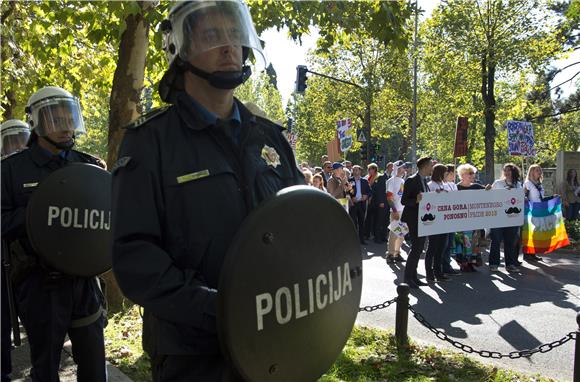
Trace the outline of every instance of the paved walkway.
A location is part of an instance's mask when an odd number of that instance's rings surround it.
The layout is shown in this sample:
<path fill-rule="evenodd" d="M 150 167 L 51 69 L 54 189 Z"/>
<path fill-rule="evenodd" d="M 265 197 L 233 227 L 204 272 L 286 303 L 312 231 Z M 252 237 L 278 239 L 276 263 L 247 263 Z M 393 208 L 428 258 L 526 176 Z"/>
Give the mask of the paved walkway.
<path fill-rule="evenodd" d="M 500 272 L 490 272 L 486 265 L 478 268 L 478 272 L 455 276 L 449 281 L 411 290 L 410 304 L 434 326 L 444 330 L 449 336 L 478 350 L 498 351 L 502 353 L 531 348 L 560 339 L 569 333 L 577 330 L 576 316 L 580 309 L 580 254 L 562 250 L 544 257 L 544 262 L 532 264 L 524 262 L 519 273 L 507 273 L 504 267 L 500 267 Z M 361 306 L 377 304 L 396 296 L 396 286 L 402 280 L 404 264 L 387 265 L 384 259 L 385 245 L 369 244 L 363 250 L 363 292 Z M 474 355 L 475 359 L 502 367 L 530 373 L 536 373 L 559 380 L 572 380 L 574 349 L 574 341 L 570 341 L 564 345 L 545 354 L 538 353 L 528 358 L 492 360 Z M 395 304 L 386 309 L 370 313 L 360 312 L 356 324 L 383 328 L 394 331 L 395 321 Z M 410 315 L 409 320 L 409 336 L 416 342 L 457 350 L 450 344 L 439 339 Z M 419 274 L 424 276 L 424 260 L 418 266 Z"/>

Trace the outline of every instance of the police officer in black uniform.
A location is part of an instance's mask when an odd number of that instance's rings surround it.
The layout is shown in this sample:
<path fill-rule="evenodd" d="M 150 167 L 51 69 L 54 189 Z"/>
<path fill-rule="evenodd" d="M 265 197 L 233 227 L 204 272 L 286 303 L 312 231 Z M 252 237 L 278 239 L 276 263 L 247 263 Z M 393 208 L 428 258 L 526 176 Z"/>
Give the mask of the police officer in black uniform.
<path fill-rule="evenodd" d="M 6 273 L 9 269 L 9 259 L 4 250 L 7 247 L 3 240 L 2 245 L 2 261 L 3 271 L 1 279 L 1 312 L 2 316 L 1 327 L 1 374 L 0 381 L 5 382 L 10 381 L 12 369 L 11 353 L 12 341 L 11 337 L 12 329 L 12 314 L 17 313 L 10 311 L 16 308 L 9 303 L 13 297 L 8 294 L 12 292 L 8 287 L 8 274 Z M 26 147 L 30 134 L 30 128 L 25 122 L 15 119 L 11 119 L 2 123 L 0 130 L 0 154 L 2 158 L 21 150 Z"/>
<path fill-rule="evenodd" d="M 32 368 L 31 377 L 33 381 L 57 381 L 62 348 L 67 333 L 72 343 L 73 357 L 78 366 L 77 371 L 78 381 L 106 381 L 106 370 L 103 331 L 105 320 L 102 308 L 104 300 L 96 279 L 65 275 L 50 268 L 39 258 L 32 248 L 28 239 L 25 223 L 26 208 L 30 197 L 39 183 L 51 173 L 71 162 L 77 162 L 104 165 L 99 159 L 72 149 L 77 135 L 85 130 L 78 100 L 68 92 L 58 87 L 45 87 L 33 94 L 26 107 L 28 122 L 32 130 L 27 148 L 3 159 L 1 165 L 2 238 L 8 242 L 12 263 L 12 274 L 19 314 L 28 336 Z"/>
<path fill-rule="evenodd" d="M 217 287 L 225 254 L 242 221 L 261 202 L 283 188 L 305 182 L 296 165 L 291 148 L 281 133 L 282 128 L 267 120 L 254 115 L 233 96 L 234 89 L 250 76 L 250 68 L 244 64 L 252 50 L 255 60 L 263 59 L 261 47 L 246 5 L 240 1 L 191 1 L 180 3 L 171 10 L 168 19 L 162 24 L 165 48 L 171 64 L 160 84 L 160 96 L 172 106 L 151 113 L 128 127 L 113 172 L 113 230 L 114 234 L 113 269 L 120 286 L 127 297 L 144 307 L 143 344 L 151 358 L 153 381 L 217 381 L 237 379 L 220 350 L 216 330 Z"/>

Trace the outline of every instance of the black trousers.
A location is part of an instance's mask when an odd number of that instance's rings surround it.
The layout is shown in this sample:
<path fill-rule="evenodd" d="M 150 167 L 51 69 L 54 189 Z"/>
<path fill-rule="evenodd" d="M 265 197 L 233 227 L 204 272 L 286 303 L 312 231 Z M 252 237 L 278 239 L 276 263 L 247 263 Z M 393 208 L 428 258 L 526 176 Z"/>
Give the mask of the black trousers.
<path fill-rule="evenodd" d="M 8 299 L 8 292 L 5 274 L 2 272 L 1 279 L 1 382 L 10 381 L 10 375 L 12 371 L 11 352 L 11 320 Z"/>
<path fill-rule="evenodd" d="M 94 278 L 69 277 L 51 278 L 46 271 L 36 267 L 25 279 L 16 286 L 17 303 L 19 314 L 28 336 L 32 368 L 31 373 L 32 381 L 53 382 L 59 381 L 58 374 L 61 354 L 66 334 L 68 334 L 72 344 L 73 359 L 77 365 L 77 381 L 82 382 L 106 382 L 106 370 L 103 329 L 107 320 L 103 317 L 89 325 L 76 328 L 71 327 L 72 321 L 89 316 L 97 312 L 103 301 L 103 297 Z"/>
<path fill-rule="evenodd" d="M 191 382 L 195 381 L 220 382 L 244 382 L 230 366 L 229 366 L 221 355 L 159 355 L 151 357 L 151 367 L 153 382 Z"/>
<path fill-rule="evenodd" d="M 417 266 L 425 244 L 426 238 L 417 236 L 417 227 L 410 226 L 409 238 L 411 243 L 411 250 L 408 256 L 405 268 L 404 277 L 404 282 L 417 281 Z"/>
<path fill-rule="evenodd" d="M 377 206 L 375 212 L 374 227 L 374 231 L 375 241 L 380 240 L 388 240 L 387 230 L 389 209 L 385 202 L 385 207 L 381 208 L 380 206 Z"/>
<path fill-rule="evenodd" d="M 366 209 L 366 201 L 362 201 L 358 202 L 355 202 L 353 206 L 350 209 L 350 215 L 357 229 L 359 240 L 362 241 L 364 240 L 364 229 Z"/>
<path fill-rule="evenodd" d="M 364 225 L 364 237 L 366 238 L 370 238 L 371 234 L 375 235 L 375 240 L 376 238 L 376 233 L 375 226 L 376 214 L 377 206 L 375 205 L 369 204 L 367 208 L 367 213 Z"/>
<path fill-rule="evenodd" d="M 429 236 L 429 241 L 428 248 L 426 253 L 425 262 L 425 267 L 427 277 L 439 276 L 443 276 L 442 267 L 442 258 L 443 252 L 447 247 L 447 243 L 449 234 L 445 233 L 447 234 L 433 235 Z"/>

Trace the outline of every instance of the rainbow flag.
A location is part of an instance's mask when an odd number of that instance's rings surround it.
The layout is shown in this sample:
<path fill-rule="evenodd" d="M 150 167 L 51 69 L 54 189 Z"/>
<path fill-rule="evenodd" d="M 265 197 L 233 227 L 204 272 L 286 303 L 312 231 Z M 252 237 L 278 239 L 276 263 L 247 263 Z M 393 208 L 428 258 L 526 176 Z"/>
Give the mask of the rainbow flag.
<path fill-rule="evenodd" d="M 570 244 L 565 227 L 562 215 L 561 197 L 557 196 L 545 202 L 524 202 L 525 210 L 524 224 L 522 232 L 522 244 L 524 253 L 533 254 L 546 254 Z"/>

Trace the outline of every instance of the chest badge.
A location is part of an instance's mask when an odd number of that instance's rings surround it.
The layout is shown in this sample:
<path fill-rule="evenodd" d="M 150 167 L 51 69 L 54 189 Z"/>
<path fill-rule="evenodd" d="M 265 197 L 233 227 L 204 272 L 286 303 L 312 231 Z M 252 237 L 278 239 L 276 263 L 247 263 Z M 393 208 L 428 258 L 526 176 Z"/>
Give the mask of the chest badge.
<path fill-rule="evenodd" d="M 280 159 L 280 155 L 278 154 L 274 148 L 267 145 L 264 145 L 264 146 L 261 151 L 261 156 L 264 160 L 268 166 L 276 167 L 280 165 L 281 165 Z"/>

